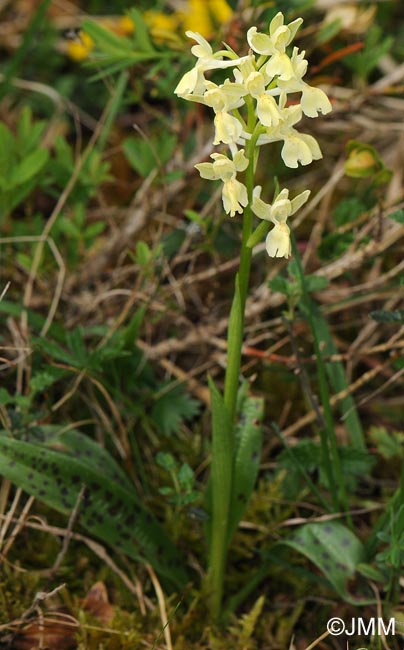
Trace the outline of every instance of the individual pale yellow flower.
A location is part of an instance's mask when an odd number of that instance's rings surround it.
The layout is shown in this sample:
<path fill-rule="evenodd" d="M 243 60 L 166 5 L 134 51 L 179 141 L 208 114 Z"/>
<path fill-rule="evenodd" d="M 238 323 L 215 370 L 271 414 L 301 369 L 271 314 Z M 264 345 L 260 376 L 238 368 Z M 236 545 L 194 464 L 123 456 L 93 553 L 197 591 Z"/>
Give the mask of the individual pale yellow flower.
<path fill-rule="evenodd" d="M 300 17 L 288 25 L 284 25 L 283 13 L 279 12 L 272 20 L 269 27 L 269 35 L 258 32 L 256 27 L 251 27 L 247 33 L 247 39 L 252 50 L 259 54 L 271 57 L 266 65 L 266 72 L 269 77 L 277 76 L 282 80 L 286 81 L 293 76 L 293 70 L 290 60 L 285 51 L 287 46 L 290 44 L 303 21 Z"/>
<path fill-rule="evenodd" d="M 319 113 L 326 114 L 332 110 L 332 105 L 325 92 L 319 88 L 311 86 L 304 82 L 300 89 L 302 93 L 301 102 L 302 109 L 304 114 L 309 117 L 317 117 Z"/>
<path fill-rule="evenodd" d="M 256 109 L 258 118 L 263 125 L 269 127 L 274 126 L 278 126 L 280 119 L 280 114 L 278 106 L 273 96 L 270 95 L 265 89 L 267 81 L 264 75 L 260 72 L 254 70 L 247 78 L 245 82 L 246 89 L 253 98 L 257 100 L 257 104 Z"/>
<path fill-rule="evenodd" d="M 252 207 L 253 212 L 260 218 L 272 222 L 274 227 L 267 236 L 266 241 L 266 249 L 270 257 L 289 257 L 291 253 L 290 230 L 286 222 L 289 216 L 295 213 L 307 200 L 310 194 L 309 189 L 296 196 L 293 200 L 289 200 L 289 189 L 283 189 L 278 195 L 272 205 L 264 202 L 260 197 L 262 187 L 258 186 L 254 188 Z"/>
<path fill-rule="evenodd" d="M 322 154 L 319 146 L 315 138 L 308 134 L 304 134 L 292 129 L 288 133 L 283 136 L 284 144 L 281 151 L 281 155 L 286 165 L 291 168 L 297 168 L 299 163 L 304 166 L 309 164 L 314 160 L 318 160 L 322 158 Z"/>
<path fill-rule="evenodd" d="M 281 156 L 287 166 L 291 168 L 297 168 L 299 163 L 303 165 L 308 165 L 314 160 L 322 159 L 322 154 L 319 146 L 315 138 L 308 134 L 304 134 L 297 131 L 294 126 L 302 118 L 302 107 L 299 105 L 293 105 L 285 108 L 286 98 L 286 93 L 281 93 L 279 105 L 281 119 L 277 127 L 267 128 L 265 133 L 258 138 L 259 145 L 283 140 L 284 144 L 281 151 Z"/>
<path fill-rule="evenodd" d="M 298 92 L 302 93 L 300 102 L 304 114 L 309 117 L 317 117 L 319 113 L 326 114 L 332 110 L 332 106 L 325 92 L 319 88 L 311 86 L 302 80 L 307 70 L 308 61 L 304 59 L 305 51 L 300 52 L 295 46 L 290 60 L 292 71 L 291 76 L 285 81 L 280 77 L 278 81 L 278 86 L 280 90 L 289 93 Z"/>
<path fill-rule="evenodd" d="M 237 213 L 242 213 L 248 202 L 247 190 L 244 184 L 236 179 L 237 172 L 241 171 L 245 171 L 248 165 L 248 160 L 244 154 L 244 150 L 238 150 L 231 161 L 225 154 L 213 153 L 210 157 L 215 161 L 212 163 L 202 163 L 195 165 L 199 172 L 202 178 L 210 180 L 219 180 L 223 181 L 222 199 L 225 212 L 232 217 Z"/>
<path fill-rule="evenodd" d="M 257 31 L 257 27 L 251 27 L 247 33 L 247 39 L 250 46 L 256 53 L 271 56 L 280 53 L 284 53 L 286 48 L 294 38 L 304 19 L 299 18 L 292 22 L 288 25 L 284 25 L 284 18 L 283 13 L 279 12 L 272 20 L 269 27 L 269 35 Z"/>
<path fill-rule="evenodd" d="M 246 88 L 242 85 L 225 80 L 225 83 L 219 86 L 211 82 L 206 82 L 207 91 L 204 94 L 202 102 L 214 109 L 215 115 L 214 121 L 215 129 L 215 137 L 213 144 L 217 145 L 221 142 L 228 144 L 236 143 L 242 134 L 242 124 L 235 116 L 230 115 L 229 111 L 242 106 L 244 102 L 243 97 L 247 92 Z"/>
<path fill-rule="evenodd" d="M 174 91 L 174 93 L 183 98 L 189 100 L 194 99 L 189 96 L 193 94 L 202 96 L 206 89 L 206 81 L 203 72 L 214 69 L 223 69 L 236 66 L 249 58 L 248 56 L 236 59 L 224 60 L 222 56 L 214 54 L 211 46 L 205 38 L 198 32 L 187 31 L 186 35 L 198 43 L 191 48 L 192 54 L 197 57 L 197 61 L 194 67 L 183 76 Z M 200 101 L 198 98 L 193 101 Z"/>

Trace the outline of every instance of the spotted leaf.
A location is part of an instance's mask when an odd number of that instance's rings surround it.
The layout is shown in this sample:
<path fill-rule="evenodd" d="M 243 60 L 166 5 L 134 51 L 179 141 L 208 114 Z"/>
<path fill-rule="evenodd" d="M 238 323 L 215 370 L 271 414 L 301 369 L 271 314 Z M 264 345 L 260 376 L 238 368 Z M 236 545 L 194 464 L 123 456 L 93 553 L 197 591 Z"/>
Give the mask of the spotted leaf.
<path fill-rule="evenodd" d="M 301 526 L 291 537 L 284 539 L 281 543 L 293 548 L 304 555 L 318 567 L 341 597 L 348 602 L 358 605 L 374 602 L 370 595 L 362 596 L 352 595 L 348 589 L 348 582 L 355 578 L 358 565 L 363 562 L 364 550 L 361 542 L 354 533 L 339 522 L 330 521 L 328 522 L 314 522 Z"/>
<path fill-rule="evenodd" d="M 136 560 L 149 563 L 163 576 L 176 586 L 182 587 L 187 579 L 180 554 L 156 519 L 143 505 L 128 481 L 105 450 L 78 432 L 69 431 L 44 443 L 27 442 L 9 437 L 5 432 L 0 432 L 0 474 L 50 507 L 68 516 L 72 511 L 84 485 L 84 495 L 79 508 L 78 524 L 90 534 Z"/>

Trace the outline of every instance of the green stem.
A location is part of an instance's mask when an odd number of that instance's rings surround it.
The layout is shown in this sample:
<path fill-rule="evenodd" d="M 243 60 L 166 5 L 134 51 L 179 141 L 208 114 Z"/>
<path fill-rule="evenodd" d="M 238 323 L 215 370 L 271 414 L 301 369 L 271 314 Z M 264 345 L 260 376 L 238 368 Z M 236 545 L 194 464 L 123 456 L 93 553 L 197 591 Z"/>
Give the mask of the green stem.
<path fill-rule="evenodd" d="M 252 254 L 252 249 L 247 245 L 251 236 L 253 227 L 253 214 L 251 207 L 254 184 L 254 166 L 256 143 L 261 131 L 261 127 L 255 127 L 251 138 L 246 147 L 246 153 L 249 163 L 246 173 L 246 183 L 249 203 L 244 212 L 239 272 L 237 277 L 232 306 L 229 318 L 227 360 L 224 395 L 224 401 L 232 422 L 234 421 L 238 391 L 244 321 L 245 308 L 249 282 Z"/>
<path fill-rule="evenodd" d="M 248 205 L 244 210 L 239 272 L 236 277 L 234 295 L 229 320 L 227 343 L 227 362 L 223 403 L 221 410 L 224 422 L 219 428 L 217 424 L 217 416 L 213 413 L 211 482 L 212 488 L 212 519 L 210 533 L 208 583 L 210 602 L 210 612 L 213 620 L 219 623 L 222 610 L 223 588 L 229 540 L 228 535 L 229 519 L 234 469 L 235 429 L 235 420 L 240 370 L 244 323 L 244 315 L 249 283 L 252 249 L 247 246 L 253 227 L 253 214 L 251 208 L 254 183 L 255 150 L 258 137 L 262 131 L 260 125 L 256 126 L 256 120 L 253 105 L 251 101 L 248 106 L 248 128 L 252 135 L 247 145 L 245 154 L 249 161 L 245 181 L 248 197 Z M 223 457 L 221 466 L 217 458 L 219 451 Z M 219 399 L 216 394 L 216 410 Z M 215 394 L 211 387 L 211 395 Z"/>
<path fill-rule="evenodd" d="M 231 500 L 233 465 L 232 461 L 233 455 L 233 438 L 232 423 L 225 408 L 222 395 L 216 388 L 212 380 L 209 380 L 212 414 L 212 453 L 210 489 L 212 505 L 211 509 L 212 519 L 210 523 L 209 552 L 209 569 L 208 576 L 209 602 L 210 610 L 213 621 L 218 623 L 221 615 L 221 606 L 223 594 L 223 588 L 227 551 L 229 512 Z"/>

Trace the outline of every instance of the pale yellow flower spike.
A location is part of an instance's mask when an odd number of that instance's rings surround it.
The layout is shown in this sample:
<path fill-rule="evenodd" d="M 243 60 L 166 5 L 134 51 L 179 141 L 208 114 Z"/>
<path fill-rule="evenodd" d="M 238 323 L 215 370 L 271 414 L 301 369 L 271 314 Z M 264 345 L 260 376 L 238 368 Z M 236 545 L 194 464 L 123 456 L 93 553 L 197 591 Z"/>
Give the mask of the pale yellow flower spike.
<path fill-rule="evenodd" d="M 192 18 L 199 22 L 198 31 L 188 31 L 186 35 L 197 42 L 190 49 L 196 60 L 193 68 L 185 73 L 173 92 L 188 101 L 197 102 L 213 108 L 215 133 L 213 145 L 228 145 L 232 159 L 222 153 L 211 153 L 212 162 L 205 162 L 195 165 L 203 179 L 222 181 L 222 199 L 225 212 L 232 217 L 245 211 L 253 194 L 250 208 L 256 216 L 273 224 L 266 238 L 266 249 L 269 256 L 288 258 L 291 254 L 290 228 L 287 221 L 308 199 L 310 191 L 306 189 L 291 200 L 287 187 L 280 192 L 271 205 L 260 198 L 261 186 L 252 187 L 251 173 L 244 176 L 245 184 L 238 179 L 238 174 L 245 171 L 250 163 L 253 168 L 257 161 L 258 147 L 269 143 L 282 142 L 281 157 L 288 168 L 296 168 L 322 158 L 322 152 L 314 135 L 299 132 L 295 127 L 304 114 L 312 119 L 333 109 L 331 103 L 324 91 L 303 81 L 308 65 L 304 52 L 295 47 L 291 57 L 285 49 L 290 45 L 303 21 L 300 17 L 286 25 L 282 12 L 278 12 L 269 25 L 268 33 L 260 32 L 254 25 L 247 31 L 247 41 L 250 47 L 249 55 L 239 58 L 233 50 L 220 50 L 215 53 L 210 44 L 200 32 L 209 26 L 209 9 L 224 9 L 220 0 L 189 0 L 195 12 Z M 204 72 L 229 69 L 231 75 L 219 85 L 206 78 Z M 253 248 L 263 229 L 260 228 L 246 240 Z M 289 102 L 288 94 L 300 94 L 300 101 Z M 225 13 L 221 15 L 221 19 L 229 17 L 224 6 Z"/>

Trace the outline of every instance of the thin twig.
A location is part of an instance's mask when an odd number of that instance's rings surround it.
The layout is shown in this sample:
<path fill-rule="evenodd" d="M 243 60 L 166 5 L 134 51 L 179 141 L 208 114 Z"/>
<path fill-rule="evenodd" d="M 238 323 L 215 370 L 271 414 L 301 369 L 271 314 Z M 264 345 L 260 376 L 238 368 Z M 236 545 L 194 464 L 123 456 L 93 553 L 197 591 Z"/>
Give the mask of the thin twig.
<path fill-rule="evenodd" d="M 27 501 L 23 509 L 16 525 L 8 539 L 6 543 L 2 552 L 3 557 L 6 557 L 11 547 L 19 533 L 23 529 L 25 521 L 32 506 L 36 497 L 30 496 Z"/>
<path fill-rule="evenodd" d="M 165 603 L 164 595 L 161 586 L 153 569 L 150 564 L 146 564 L 146 568 L 148 572 L 154 587 L 156 594 L 159 606 L 160 612 L 160 616 L 163 627 L 163 632 L 167 648 L 167 650 L 173 650 L 171 638 L 171 634 L 169 624 L 169 620 L 167 614 Z"/>
<path fill-rule="evenodd" d="M 73 527 L 75 524 L 78 516 L 82 501 L 84 497 L 86 486 L 82 485 L 79 493 L 77 497 L 76 502 L 72 511 L 69 518 L 68 525 L 66 529 L 66 533 L 64 537 L 61 549 L 55 560 L 53 565 L 49 572 L 49 581 L 51 581 L 58 572 L 65 556 L 67 552 L 70 542 L 72 538 Z"/>
<path fill-rule="evenodd" d="M 148 598 L 143 595 L 142 587 L 139 581 L 132 582 L 128 576 L 114 561 L 108 554 L 103 546 L 99 543 L 79 533 L 71 532 L 70 538 L 84 543 L 96 555 L 106 564 L 110 567 L 112 571 L 116 574 L 131 593 L 137 596 L 141 613 L 144 615 L 146 614 L 146 604 L 149 609 L 154 609 Z M 24 523 L 25 527 L 55 535 L 64 537 L 68 534 L 66 529 L 46 524 L 42 522 L 38 523 L 29 520 Z M 0 514 L 0 520 L 5 520 L 8 516 Z M 18 522 L 18 519 L 12 518 L 11 522 Z"/>

